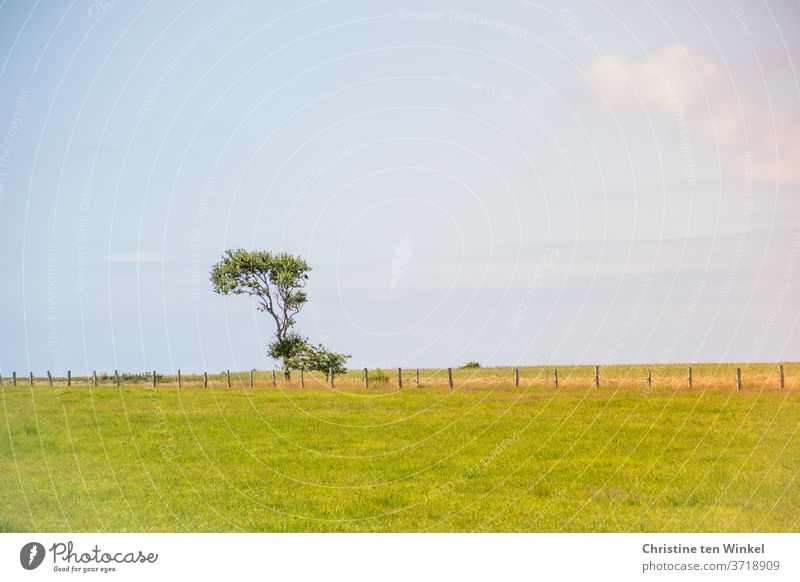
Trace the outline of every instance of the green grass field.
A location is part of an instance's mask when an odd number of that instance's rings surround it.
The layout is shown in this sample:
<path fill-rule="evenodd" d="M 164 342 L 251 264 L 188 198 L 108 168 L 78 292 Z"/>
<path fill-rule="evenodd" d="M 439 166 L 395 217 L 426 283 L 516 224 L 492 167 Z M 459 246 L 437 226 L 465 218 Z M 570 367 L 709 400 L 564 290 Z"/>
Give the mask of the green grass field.
<path fill-rule="evenodd" d="M 63 383 L 9 386 L 7 377 L 0 392 L 0 531 L 514 531 L 625 531 L 800 531 L 800 363 L 785 366 L 786 389 L 779 389 L 776 365 L 743 365 L 743 390 L 735 390 L 735 366 L 694 365 L 694 386 L 687 389 L 685 366 L 652 366 L 653 389 L 645 387 L 646 366 L 619 366 L 601 369 L 601 388 L 593 388 L 593 368 L 559 368 L 560 390 L 552 389 L 552 369 L 522 368 L 519 388 L 514 387 L 512 369 L 454 370 L 454 389 L 448 387 L 446 371 L 421 370 L 422 388 L 415 387 L 413 371 L 405 373 L 402 391 L 393 381 L 364 390 L 358 371 L 338 378 L 332 390 L 320 376 L 307 376 L 303 391 L 295 378 L 271 387 L 271 373 L 259 373 L 251 390 L 248 374 L 235 374 L 231 390 L 222 375 L 213 376 L 206 390 L 198 377 L 188 377 L 179 391 L 173 378 L 163 378 L 155 390 L 144 382 L 117 387 L 107 379 L 95 387 L 78 378 L 70 388 Z"/>

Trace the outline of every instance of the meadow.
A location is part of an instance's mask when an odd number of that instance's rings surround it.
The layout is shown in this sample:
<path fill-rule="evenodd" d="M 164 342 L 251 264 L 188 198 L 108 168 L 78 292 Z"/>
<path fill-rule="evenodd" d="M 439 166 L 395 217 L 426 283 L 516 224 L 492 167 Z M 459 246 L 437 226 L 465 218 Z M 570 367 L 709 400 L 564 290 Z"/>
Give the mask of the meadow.
<path fill-rule="evenodd" d="M 785 388 L 781 389 L 776 364 L 742 365 L 742 390 L 736 390 L 736 365 L 693 364 L 693 387 L 688 389 L 685 365 L 601 367 L 600 388 L 594 388 L 594 367 L 559 367 L 559 389 L 553 389 L 553 367 L 521 367 L 518 388 L 511 368 L 456 369 L 450 389 L 446 370 L 421 370 L 418 389 L 413 370 L 403 370 L 403 389 L 398 388 L 395 370 L 386 370 L 390 380 L 364 388 L 360 370 L 337 377 L 332 388 L 321 374 L 307 374 L 301 390 L 297 376 L 272 386 L 271 372 L 256 372 L 252 389 L 248 373 L 232 373 L 231 389 L 224 374 L 212 374 L 206 389 L 200 376 L 163 377 L 154 389 L 145 379 L 114 384 L 113 374 L 94 385 L 89 378 L 55 378 L 52 387 L 40 377 L 31 388 L 24 377 L 11 387 L 6 376 L 0 391 L 0 531 L 218 532 L 223 531 L 284 532 L 465 532 L 800 531 L 800 363 L 785 364 Z M 653 386 L 645 383 L 649 367 Z"/>

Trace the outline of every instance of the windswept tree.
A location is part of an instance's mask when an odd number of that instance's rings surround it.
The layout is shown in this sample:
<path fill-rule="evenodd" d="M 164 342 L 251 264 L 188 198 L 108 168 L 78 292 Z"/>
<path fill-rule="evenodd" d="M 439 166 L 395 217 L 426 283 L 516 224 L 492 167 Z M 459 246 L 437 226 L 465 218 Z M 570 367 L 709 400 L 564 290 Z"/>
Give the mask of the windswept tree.
<path fill-rule="evenodd" d="M 251 251 L 237 249 L 225 251 L 221 261 L 214 265 L 211 271 L 211 281 L 215 292 L 222 294 L 250 295 L 256 300 L 259 310 L 268 313 L 274 320 L 276 327 L 275 340 L 269 344 L 269 355 L 282 362 L 284 377 L 289 380 L 291 369 L 319 369 L 323 360 L 336 368 L 336 374 L 344 370 L 344 363 L 349 356 L 328 352 L 323 346 L 311 347 L 307 340 L 292 330 L 296 316 L 308 300 L 304 290 L 311 267 L 301 257 L 285 253 L 274 254 L 267 251 Z"/>

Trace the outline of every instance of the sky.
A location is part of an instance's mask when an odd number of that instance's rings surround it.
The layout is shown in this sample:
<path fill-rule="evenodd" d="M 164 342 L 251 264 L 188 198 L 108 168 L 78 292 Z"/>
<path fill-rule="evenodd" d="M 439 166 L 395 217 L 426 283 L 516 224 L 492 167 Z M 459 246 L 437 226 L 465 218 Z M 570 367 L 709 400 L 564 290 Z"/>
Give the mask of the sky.
<path fill-rule="evenodd" d="M 4 1 L 0 13 L 0 373 L 164 370 L 273 369 L 265 349 L 275 329 L 248 297 L 215 295 L 207 275 L 226 248 L 263 249 L 302 255 L 313 267 L 297 331 L 351 357 L 352 367 L 449 367 L 475 360 L 488 365 L 797 361 L 800 344 L 800 80 L 800 5 L 796 1 L 627 3 L 619 2 L 241 2 Z"/>

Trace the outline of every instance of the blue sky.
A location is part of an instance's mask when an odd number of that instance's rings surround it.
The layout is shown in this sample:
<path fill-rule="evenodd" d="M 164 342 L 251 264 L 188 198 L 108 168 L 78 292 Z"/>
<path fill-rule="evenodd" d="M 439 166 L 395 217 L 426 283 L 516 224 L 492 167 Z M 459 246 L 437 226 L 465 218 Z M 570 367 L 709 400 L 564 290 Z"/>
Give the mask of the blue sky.
<path fill-rule="evenodd" d="M 2 252 L 0 371 L 182 370 L 271 368 L 264 349 L 273 329 L 247 298 L 216 296 L 208 284 L 208 270 L 227 247 L 285 250 L 305 256 L 314 267 L 299 331 L 353 356 L 352 366 L 450 366 L 476 359 L 487 365 L 528 364 L 797 360 L 800 262 L 800 84 L 798 74 L 800 5 L 795 2 L 636 4 L 616 2 L 505 3 L 207 2 L 5 2 L 0 3 L 0 213 Z"/>

